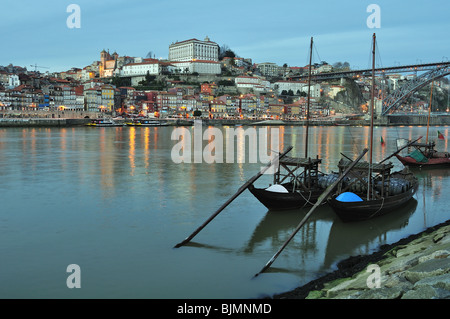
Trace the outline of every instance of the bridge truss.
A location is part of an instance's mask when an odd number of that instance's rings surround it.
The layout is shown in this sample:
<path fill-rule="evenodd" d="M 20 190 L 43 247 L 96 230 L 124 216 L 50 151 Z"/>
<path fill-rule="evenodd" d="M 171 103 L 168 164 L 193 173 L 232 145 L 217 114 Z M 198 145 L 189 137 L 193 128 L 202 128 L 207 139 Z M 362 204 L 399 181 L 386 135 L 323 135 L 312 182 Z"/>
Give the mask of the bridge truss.
<path fill-rule="evenodd" d="M 376 75 L 380 76 L 391 73 L 420 72 L 425 72 L 397 89 L 388 96 L 383 99 L 382 110 L 381 115 L 387 115 L 392 112 L 401 105 L 402 102 L 410 96 L 414 92 L 425 86 L 432 81 L 450 74 L 450 62 L 438 62 L 436 63 L 409 65 L 381 68 L 376 68 L 375 71 Z M 354 70 L 326 73 L 321 73 L 313 75 L 312 80 L 317 82 L 340 78 L 354 78 L 360 76 L 371 76 L 372 70 L 370 69 L 364 69 L 362 70 Z M 305 74 L 300 76 L 292 77 L 291 80 L 302 80 L 306 78 Z"/>
<path fill-rule="evenodd" d="M 445 64 L 443 65 L 437 66 L 433 69 L 414 78 L 413 80 L 409 81 L 404 85 L 395 90 L 392 94 L 383 99 L 382 111 L 381 115 L 386 115 L 394 111 L 406 99 L 414 92 L 425 86 L 436 79 L 446 76 L 450 74 L 450 64 Z"/>
<path fill-rule="evenodd" d="M 380 68 L 376 68 L 375 71 L 377 75 L 384 74 L 394 73 L 417 72 L 433 70 L 440 67 L 445 66 L 450 67 L 450 62 L 438 62 L 436 63 L 432 63 L 411 65 L 407 65 L 390 67 Z M 352 78 L 363 75 L 364 76 L 371 76 L 372 72 L 372 69 L 363 69 L 359 70 L 353 70 L 336 72 L 324 73 L 319 73 L 312 76 L 312 81 L 324 81 L 332 79 L 347 78 Z M 300 75 L 298 76 L 294 76 L 289 79 L 293 80 L 304 80 L 308 78 L 308 75 Z"/>

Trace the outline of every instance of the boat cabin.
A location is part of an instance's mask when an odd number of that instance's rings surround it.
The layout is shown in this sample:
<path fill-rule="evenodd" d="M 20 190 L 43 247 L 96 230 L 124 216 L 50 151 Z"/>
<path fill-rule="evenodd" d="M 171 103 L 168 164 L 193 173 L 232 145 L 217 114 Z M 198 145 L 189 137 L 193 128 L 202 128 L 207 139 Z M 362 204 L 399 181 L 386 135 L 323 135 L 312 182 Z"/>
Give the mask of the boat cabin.
<path fill-rule="evenodd" d="M 391 180 L 391 170 L 394 166 L 391 162 L 384 164 L 373 163 L 371 166 L 371 180 L 370 178 L 371 185 L 369 186 L 368 180 L 369 170 L 370 167 L 368 162 L 358 162 L 352 169 L 338 186 L 337 193 L 340 194 L 348 191 L 361 194 L 367 193 L 369 187 L 373 190 L 370 192 L 373 198 L 380 199 L 389 195 L 390 194 Z M 340 175 L 344 174 L 343 173 L 352 162 L 345 159 L 341 159 L 338 165 Z"/>
<path fill-rule="evenodd" d="M 281 184 L 291 182 L 295 188 L 300 186 L 304 191 L 309 191 L 314 188 L 318 186 L 318 180 L 319 172 L 318 167 L 322 160 L 318 158 L 313 159 L 309 158 L 304 158 L 290 157 L 284 156 L 279 162 L 278 169 L 274 176 L 274 184 Z"/>
<path fill-rule="evenodd" d="M 435 150 L 435 142 L 426 143 L 422 143 L 414 142 L 416 143 L 412 143 L 408 148 L 408 153 L 412 153 L 415 151 L 420 152 L 423 156 L 427 157 L 431 157 L 436 151 Z M 413 151 L 412 152 L 412 147 L 415 150 Z"/>

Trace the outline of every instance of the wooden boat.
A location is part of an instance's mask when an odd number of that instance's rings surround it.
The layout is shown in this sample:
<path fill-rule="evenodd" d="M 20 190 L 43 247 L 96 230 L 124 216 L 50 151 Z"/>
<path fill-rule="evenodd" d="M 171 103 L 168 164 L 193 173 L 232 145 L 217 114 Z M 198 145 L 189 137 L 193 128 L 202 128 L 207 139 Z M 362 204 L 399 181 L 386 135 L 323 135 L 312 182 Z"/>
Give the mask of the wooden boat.
<path fill-rule="evenodd" d="M 123 126 L 122 124 L 118 123 L 111 119 L 94 119 L 90 121 L 92 122 L 86 124 L 87 126 L 102 127 L 110 127 Z"/>
<path fill-rule="evenodd" d="M 328 199 L 328 203 L 341 220 L 345 222 L 366 220 L 383 215 L 390 212 L 403 205 L 410 200 L 418 189 L 418 180 L 407 168 L 393 173 L 389 172 L 393 167 L 392 163 L 382 164 L 372 164 L 371 171 L 377 175 L 372 177 L 372 186 L 368 185 L 367 179 L 369 167 L 369 163 L 362 162 L 357 164 L 353 170 L 339 187 L 337 193 L 332 196 Z M 342 159 L 338 166 L 341 172 L 349 165 L 350 161 Z M 368 195 L 367 187 L 372 187 Z"/>
<path fill-rule="evenodd" d="M 314 204 L 322 193 L 326 187 L 320 187 L 324 185 L 325 175 L 319 173 L 318 166 L 322 159 L 301 158 L 289 157 L 285 157 L 280 160 L 278 169 L 274 176 L 274 184 L 266 188 L 256 188 L 252 183 L 248 188 L 253 195 L 265 206 L 270 210 L 284 210 L 300 208 L 305 206 Z M 303 169 L 303 173 L 296 174 L 297 170 Z"/>
<path fill-rule="evenodd" d="M 429 142 L 428 139 L 429 131 L 429 127 L 431 112 L 432 99 L 433 87 L 433 81 L 431 87 L 429 108 L 428 111 L 427 130 L 425 143 L 412 143 L 408 149 L 408 154 L 404 156 L 397 154 L 396 157 L 403 165 L 408 166 L 424 168 L 437 167 L 445 166 L 450 165 L 450 152 L 440 152 L 435 149 L 435 142 Z M 405 139 L 397 139 L 397 147 L 402 143 L 408 141 Z M 411 151 L 411 147 L 415 149 Z M 438 137 L 443 138 L 443 135 Z"/>
<path fill-rule="evenodd" d="M 397 154 L 396 157 L 403 165 L 423 168 L 424 167 L 438 167 L 450 165 L 450 153 L 446 152 L 439 152 L 435 150 L 435 142 L 431 142 L 429 143 L 412 143 L 411 146 L 415 149 L 404 156 Z"/>
<path fill-rule="evenodd" d="M 328 199 L 328 203 L 343 222 L 367 220 L 394 211 L 401 206 L 410 200 L 417 190 L 418 186 L 418 179 L 406 168 L 399 172 L 391 173 L 393 166 L 391 162 L 384 164 L 387 158 L 379 163 L 373 163 L 372 159 L 373 151 L 373 127 L 375 72 L 375 51 L 376 37 L 373 33 L 373 52 L 371 106 L 370 145 L 369 161 L 360 163 L 354 166 L 354 167 L 343 181 L 338 185 L 337 192 Z M 340 176 L 348 166 L 350 161 L 343 159 L 338 164 Z"/>
<path fill-rule="evenodd" d="M 320 158 L 311 159 L 308 155 L 308 141 L 309 119 L 311 72 L 313 38 L 311 38 L 310 51 L 310 58 L 308 82 L 308 92 L 306 116 L 305 153 L 305 158 L 289 157 L 285 157 L 279 161 L 277 171 L 274 176 L 274 184 L 266 188 L 256 188 L 253 184 L 248 187 L 250 191 L 260 202 L 270 210 L 283 210 L 300 208 L 309 205 L 313 205 L 324 191 L 326 187 L 320 187 L 319 180 L 324 180 L 324 175 L 319 173 L 318 165 L 322 162 Z"/>

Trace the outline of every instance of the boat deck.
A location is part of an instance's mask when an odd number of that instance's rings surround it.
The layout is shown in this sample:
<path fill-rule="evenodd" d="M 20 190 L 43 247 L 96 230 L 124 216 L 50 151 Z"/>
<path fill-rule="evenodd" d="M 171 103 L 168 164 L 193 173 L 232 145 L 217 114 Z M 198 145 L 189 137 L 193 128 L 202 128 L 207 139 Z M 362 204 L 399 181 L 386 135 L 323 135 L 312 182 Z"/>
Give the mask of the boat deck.
<path fill-rule="evenodd" d="M 374 172 L 381 172 L 388 171 L 394 167 L 392 163 L 380 164 L 376 163 L 372 163 L 371 167 L 370 167 L 368 162 L 358 162 L 354 167 L 355 170 L 368 170 L 369 168 Z M 338 166 L 340 169 L 344 169 L 349 166 L 352 162 L 347 160 L 342 159 L 339 163 Z"/>
<path fill-rule="evenodd" d="M 322 160 L 317 158 L 313 159 L 309 158 L 305 158 L 289 157 L 286 156 L 279 161 L 279 163 L 283 165 L 294 166 L 299 166 L 303 167 L 315 165 L 320 164 Z"/>
<path fill-rule="evenodd" d="M 288 157 L 286 156 L 279 160 L 279 164 L 278 171 L 274 175 L 274 184 L 282 184 L 289 180 L 294 181 L 299 185 L 305 190 L 310 190 L 318 184 L 318 176 L 319 172 L 318 167 L 322 160 L 318 158 L 310 158 Z M 297 172 L 303 169 L 303 172 L 299 173 Z"/>

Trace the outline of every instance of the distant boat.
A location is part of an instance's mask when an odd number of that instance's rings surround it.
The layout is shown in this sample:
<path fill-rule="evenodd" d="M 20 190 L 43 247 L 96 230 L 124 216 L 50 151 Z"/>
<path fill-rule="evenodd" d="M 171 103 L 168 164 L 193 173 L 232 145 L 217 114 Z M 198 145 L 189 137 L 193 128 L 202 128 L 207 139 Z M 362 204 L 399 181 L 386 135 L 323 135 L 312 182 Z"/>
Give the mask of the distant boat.
<path fill-rule="evenodd" d="M 350 123 L 348 122 L 335 122 L 334 125 L 337 126 L 350 126 Z"/>
<path fill-rule="evenodd" d="M 418 179 L 406 168 L 402 171 L 391 173 L 393 167 L 392 163 L 383 164 L 389 157 L 379 163 L 373 163 L 372 159 L 373 147 L 373 126 L 375 75 L 375 55 L 376 35 L 373 33 L 373 51 L 371 103 L 370 144 L 369 162 L 357 163 L 346 177 L 339 184 L 336 193 L 328 198 L 328 203 L 341 220 L 345 222 L 368 220 L 394 211 L 408 202 L 413 196 L 417 190 L 418 186 Z M 347 159 L 341 159 L 338 166 L 341 176 L 351 162 Z"/>
<path fill-rule="evenodd" d="M 403 157 L 397 153 L 396 157 L 403 165 L 408 166 L 418 167 L 425 168 L 425 167 L 446 166 L 450 165 L 450 153 L 446 152 L 439 152 L 435 150 L 435 142 L 425 143 L 417 143 L 417 142 L 410 145 L 415 149 Z M 397 143 L 401 142 L 397 139 Z"/>
<path fill-rule="evenodd" d="M 86 126 L 105 127 L 110 127 L 123 126 L 123 124 L 118 123 L 111 119 L 94 119 L 90 121 L 92 122 L 86 124 Z"/>
<path fill-rule="evenodd" d="M 396 157 L 403 165 L 408 166 L 419 167 L 424 168 L 428 167 L 445 166 L 450 165 L 450 152 L 440 152 L 435 149 L 435 142 L 428 142 L 429 125 L 431 113 L 431 109 L 433 88 L 433 81 L 431 87 L 429 108 L 428 110 L 427 131 L 425 143 L 420 143 L 416 142 L 409 145 L 415 149 L 407 154 L 408 155 L 402 156 L 397 153 Z M 409 140 L 404 139 L 397 139 L 397 149 Z M 445 138 L 438 130 L 438 138 L 443 139 Z"/>
<path fill-rule="evenodd" d="M 158 120 L 141 118 L 142 119 L 135 119 L 131 122 L 126 123 L 126 125 L 131 126 L 149 126 L 153 127 L 158 126 L 166 126 L 170 125 L 166 122 L 163 122 Z"/>
<path fill-rule="evenodd" d="M 252 125 L 258 125 L 262 126 L 269 125 L 282 125 L 287 124 L 284 121 L 280 120 L 263 120 L 265 121 L 261 121 L 252 123 Z"/>

